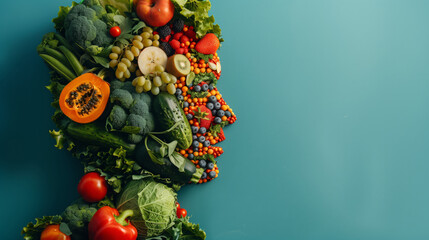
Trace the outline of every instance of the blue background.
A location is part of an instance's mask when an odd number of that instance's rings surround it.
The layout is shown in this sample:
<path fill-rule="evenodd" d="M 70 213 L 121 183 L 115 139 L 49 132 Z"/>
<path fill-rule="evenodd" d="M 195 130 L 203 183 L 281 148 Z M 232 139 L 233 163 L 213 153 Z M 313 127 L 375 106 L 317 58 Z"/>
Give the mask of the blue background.
<path fill-rule="evenodd" d="M 214 0 L 212 12 L 222 28 L 225 41 L 220 52 L 223 68 L 219 89 L 239 118 L 236 124 L 225 129 L 227 139 L 222 145 L 226 153 L 219 159 L 220 177 L 206 185 L 188 186 L 179 191 L 179 200 L 192 216 L 192 221 L 199 223 L 207 232 L 208 240 L 263 239 L 360 240 L 429 239 L 429 192 L 428 187 L 429 121 L 429 2 L 421 0 L 272 0 L 268 1 L 244 0 Z M 56 14 L 60 5 L 70 5 L 68 0 L 2 1 L 1 28 L 0 133 L 0 204 L 1 208 L 0 239 L 19 239 L 21 227 L 36 217 L 60 213 L 78 195 L 75 189 L 82 172 L 80 164 L 65 151 L 56 150 L 48 133 L 54 126 L 50 119 L 53 110 L 49 105 L 51 98 L 44 86 L 48 84 L 48 70 L 35 50 L 43 35 L 53 29 L 52 19 Z"/>

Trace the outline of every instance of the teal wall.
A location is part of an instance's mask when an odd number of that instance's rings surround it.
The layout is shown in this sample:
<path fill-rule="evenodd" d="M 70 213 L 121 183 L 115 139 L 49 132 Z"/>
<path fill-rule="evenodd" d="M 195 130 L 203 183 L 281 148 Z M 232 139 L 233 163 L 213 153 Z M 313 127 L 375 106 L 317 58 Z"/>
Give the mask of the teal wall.
<path fill-rule="evenodd" d="M 224 131 L 227 139 L 222 145 L 226 153 L 219 159 L 220 177 L 206 185 L 188 186 L 179 191 L 179 202 L 208 233 L 208 240 L 235 240 L 278 239 L 301 240 L 378 240 L 429 239 L 429 192 L 428 188 L 429 148 L 429 0 L 272 0 L 268 1 L 244 0 L 214 0 L 212 12 L 222 27 L 225 40 L 220 54 L 224 71 L 218 87 L 239 118 L 238 122 Z M 40 0 L 23 2 L 9 1 L 2 3 L 0 22 L 2 28 L 0 66 L 2 75 L 0 82 L 0 160 L 0 204 L 2 213 L 0 239 L 20 239 L 19 232 L 23 225 L 38 216 L 60 213 L 78 195 L 75 189 L 82 172 L 81 165 L 66 152 L 56 150 L 47 130 L 54 127 L 51 121 L 50 95 L 43 87 L 48 84 L 48 70 L 34 50 L 44 33 L 54 30 L 51 21 L 60 5 L 68 5 L 69 1 Z"/>

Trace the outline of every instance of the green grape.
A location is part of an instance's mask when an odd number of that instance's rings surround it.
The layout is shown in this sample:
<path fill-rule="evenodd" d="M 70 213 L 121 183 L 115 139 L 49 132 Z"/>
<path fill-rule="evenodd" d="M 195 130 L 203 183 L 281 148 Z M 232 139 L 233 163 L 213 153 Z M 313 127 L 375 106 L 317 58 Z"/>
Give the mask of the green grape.
<path fill-rule="evenodd" d="M 127 68 L 131 66 L 131 61 L 130 60 L 126 58 L 122 58 L 121 61 L 121 62 L 125 64 Z"/>
<path fill-rule="evenodd" d="M 110 53 L 109 56 L 110 59 L 113 60 L 117 60 L 119 56 L 118 55 L 117 53 Z"/>
<path fill-rule="evenodd" d="M 131 43 L 140 50 L 144 48 L 145 47 L 147 46 L 143 44 L 142 41 L 135 40 Z M 144 40 L 143 41 L 143 42 L 148 40 L 150 39 L 146 39 Z"/>
<path fill-rule="evenodd" d="M 160 89 L 158 87 L 154 87 L 151 89 L 151 93 L 154 95 L 158 95 L 160 93 Z"/>
<path fill-rule="evenodd" d="M 170 78 L 168 73 L 167 72 L 163 72 L 162 74 L 161 72 L 161 76 L 162 82 L 167 83 L 169 83 L 171 79 Z"/>
<path fill-rule="evenodd" d="M 129 69 L 126 69 L 125 73 L 124 71 L 124 77 L 127 79 L 131 77 L 131 73 L 130 73 Z"/>
<path fill-rule="evenodd" d="M 143 42 L 144 47 L 147 47 L 152 46 L 152 40 L 148 39 L 144 39 Z"/>
<path fill-rule="evenodd" d="M 145 93 L 146 92 L 151 90 L 152 89 L 152 85 L 151 81 L 145 81 L 144 86 L 143 85 L 144 89 Z"/>
<path fill-rule="evenodd" d="M 140 36 L 144 39 L 148 39 L 149 38 L 151 34 L 148 32 L 143 32 Z"/>
<path fill-rule="evenodd" d="M 175 88 L 174 84 L 171 83 L 167 85 L 167 89 L 168 93 L 172 95 L 175 94 L 176 90 L 176 86 Z"/>
<path fill-rule="evenodd" d="M 114 48 L 113 46 L 111 50 L 112 52 L 113 53 L 119 54 L 118 55 L 122 53 L 122 49 L 120 47 L 116 46 L 114 46 Z"/>
<path fill-rule="evenodd" d="M 143 41 L 141 40 L 143 40 L 142 36 L 138 35 L 134 36 L 133 40 Z"/>
<path fill-rule="evenodd" d="M 152 46 L 158 47 L 160 43 L 159 42 L 158 40 L 155 40 L 152 42 Z"/>
<path fill-rule="evenodd" d="M 152 32 L 149 38 L 149 39 L 153 40 L 153 36 L 154 36 Z"/>
<path fill-rule="evenodd" d="M 137 69 L 137 65 L 133 63 L 132 63 L 130 67 L 129 68 L 130 72 L 135 72 Z"/>
<path fill-rule="evenodd" d="M 149 27 L 145 26 L 147 27 L 145 27 L 142 29 L 144 33 L 145 32 L 152 33 L 153 31 L 153 29 Z"/>
<path fill-rule="evenodd" d="M 154 77 L 153 81 L 153 85 L 156 87 L 158 87 L 162 85 L 162 82 L 160 77 L 159 76 L 155 76 L 157 77 Z"/>
<path fill-rule="evenodd" d="M 132 86 L 136 87 L 137 86 L 137 82 L 138 78 L 135 78 L 132 82 Z"/>
<path fill-rule="evenodd" d="M 136 82 L 137 86 L 143 87 L 145 85 L 146 79 L 142 76 L 135 79 L 137 80 Z"/>
<path fill-rule="evenodd" d="M 161 65 L 156 65 L 155 68 L 155 72 L 160 73 L 164 72 L 165 70 L 163 66 Z"/>
<path fill-rule="evenodd" d="M 162 92 L 166 92 L 167 90 L 167 84 L 164 83 L 159 87 Z"/>
<path fill-rule="evenodd" d="M 118 61 L 116 60 L 112 60 L 109 62 L 109 66 L 112 68 L 116 67 L 118 65 Z"/>
<path fill-rule="evenodd" d="M 155 40 L 159 40 L 160 38 L 161 37 L 157 34 L 153 36 L 154 41 Z"/>
<path fill-rule="evenodd" d="M 117 71 L 124 72 L 127 70 L 127 65 L 121 61 L 122 62 L 118 63 L 117 67 Z"/>
<path fill-rule="evenodd" d="M 177 82 L 177 77 L 171 74 L 169 75 L 171 80 L 170 83 L 174 83 L 173 84 Z"/>
<path fill-rule="evenodd" d="M 131 51 L 135 57 L 138 57 L 140 53 L 140 51 L 136 46 L 132 46 L 131 49 Z"/>
<path fill-rule="evenodd" d="M 129 61 L 133 61 L 134 59 L 134 55 L 130 50 L 126 50 L 125 52 L 125 56 Z"/>
<path fill-rule="evenodd" d="M 124 74 L 124 71 L 120 71 L 119 68 L 118 66 L 118 68 L 115 72 L 115 74 L 116 78 L 120 79 L 123 78 Z"/>
<path fill-rule="evenodd" d="M 144 89 L 142 86 L 136 86 L 136 92 L 140 94 L 141 93 L 145 90 Z"/>

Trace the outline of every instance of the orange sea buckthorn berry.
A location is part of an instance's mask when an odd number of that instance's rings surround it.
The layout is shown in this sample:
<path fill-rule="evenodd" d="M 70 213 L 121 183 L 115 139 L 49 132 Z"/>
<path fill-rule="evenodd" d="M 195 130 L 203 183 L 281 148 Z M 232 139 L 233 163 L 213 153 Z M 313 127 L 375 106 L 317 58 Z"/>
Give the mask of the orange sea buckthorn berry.
<path fill-rule="evenodd" d="M 221 108 L 223 111 L 227 111 L 228 107 L 227 105 L 222 105 Z"/>
<path fill-rule="evenodd" d="M 187 32 L 189 30 L 188 27 L 184 27 L 183 30 L 183 32 Z"/>
<path fill-rule="evenodd" d="M 211 73 L 213 71 L 209 68 L 207 68 L 207 73 Z"/>
<path fill-rule="evenodd" d="M 213 149 L 209 149 L 208 152 L 208 154 L 212 155 L 214 153 Z"/>
<path fill-rule="evenodd" d="M 197 74 L 201 73 L 200 72 L 200 70 L 201 69 L 198 68 L 194 69 L 194 73 Z"/>
<path fill-rule="evenodd" d="M 206 68 L 201 68 L 201 72 L 204 73 L 206 72 Z"/>
<path fill-rule="evenodd" d="M 199 62 L 201 63 L 205 63 L 205 62 L 202 58 Z"/>
<path fill-rule="evenodd" d="M 192 72 L 194 70 L 194 66 L 191 66 L 190 69 Z"/>
<path fill-rule="evenodd" d="M 196 60 L 198 59 L 194 58 L 193 57 L 192 62 L 196 63 L 198 61 Z"/>
<path fill-rule="evenodd" d="M 228 118 L 225 116 L 224 116 L 220 119 L 223 121 L 227 121 Z"/>

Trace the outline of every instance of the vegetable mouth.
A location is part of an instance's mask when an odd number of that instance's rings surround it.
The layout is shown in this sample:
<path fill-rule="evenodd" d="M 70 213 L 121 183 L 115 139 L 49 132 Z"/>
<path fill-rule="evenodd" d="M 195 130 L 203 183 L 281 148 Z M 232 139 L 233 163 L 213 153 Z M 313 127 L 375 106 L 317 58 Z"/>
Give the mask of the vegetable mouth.
<path fill-rule="evenodd" d="M 82 83 L 74 90 L 70 92 L 68 98 L 65 100 L 68 108 L 73 109 L 77 111 L 79 115 L 84 116 L 90 114 L 92 110 L 97 108 L 100 103 L 102 98 L 101 91 L 92 84 L 90 83 Z"/>

